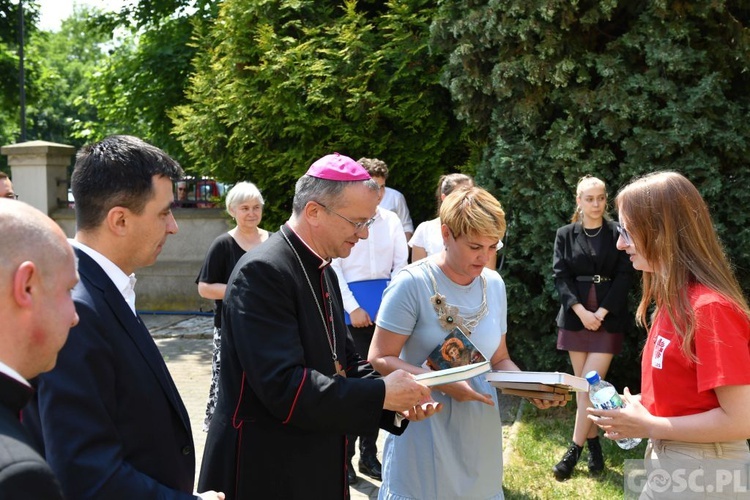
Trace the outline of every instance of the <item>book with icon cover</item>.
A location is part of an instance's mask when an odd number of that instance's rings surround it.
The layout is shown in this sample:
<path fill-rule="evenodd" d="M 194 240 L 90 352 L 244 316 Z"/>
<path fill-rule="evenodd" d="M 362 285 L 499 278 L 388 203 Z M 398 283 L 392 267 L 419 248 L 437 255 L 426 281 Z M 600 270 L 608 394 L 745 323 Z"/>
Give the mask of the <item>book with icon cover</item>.
<path fill-rule="evenodd" d="M 464 333 L 461 329 L 457 327 L 452 330 L 445 338 L 441 344 L 431 351 L 423 365 L 423 367 L 433 370 L 443 370 L 468 365 L 488 362 L 486 358 Z"/>

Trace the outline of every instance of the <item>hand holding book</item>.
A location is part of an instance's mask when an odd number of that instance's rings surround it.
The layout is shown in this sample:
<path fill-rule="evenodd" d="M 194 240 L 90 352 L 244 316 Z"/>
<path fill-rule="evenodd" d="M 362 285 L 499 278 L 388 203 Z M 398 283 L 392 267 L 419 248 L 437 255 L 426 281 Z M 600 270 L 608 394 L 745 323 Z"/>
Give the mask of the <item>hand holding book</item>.
<path fill-rule="evenodd" d="M 431 392 L 429 388 L 419 383 L 415 380 L 413 375 L 399 368 L 380 379 L 385 383 L 385 398 L 383 406 L 384 409 L 400 412 L 408 411 L 425 401 L 431 400 Z"/>
<path fill-rule="evenodd" d="M 439 390 L 444 394 L 448 396 L 455 401 L 460 403 L 473 402 L 479 402 L 490 406 L 494 406 L 493 396 L 487 393 L 479 392 L 472 387 L 467 380 L 464 380 L 443 385 L 435 386 L 435 388 Z"/>

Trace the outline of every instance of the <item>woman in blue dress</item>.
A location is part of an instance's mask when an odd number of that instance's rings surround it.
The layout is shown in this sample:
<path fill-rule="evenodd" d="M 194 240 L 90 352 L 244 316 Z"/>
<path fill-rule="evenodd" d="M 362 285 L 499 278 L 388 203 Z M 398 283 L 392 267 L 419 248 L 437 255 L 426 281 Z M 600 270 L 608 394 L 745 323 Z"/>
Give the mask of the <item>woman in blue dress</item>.
<path fill-rule="evenodd" d="M 454 192 L 446 197 L 440 209 L 441 230 L 445 246 L 444 251 L 407 267 L 396 276 L 385 292 L 376 321 L 376 331 L 367 357 L 383 376 L 401 367 L 414 374 L 430 371 L 422 366 L 428 355 L 456 327 L 469 334 L 471 341 L 491 363 L 493 370 L 519 370 L 508 354 L 505 333 L 507 329 L 505 285 L 498 273 L 484 266 L 495 252 L 505 230 L 505 217 L 499 202 L 485 190 L 474 187 Z M 387 435 L 383 456 L 383 482 L 378 497 L 382 499 L 502 499 L 502 431 L 496 391 L 481 375 L 469 380 L 435 387 L 432 393 L 434 400 L 443 404 L 443 411 L 426 420 L 411 423 L 402 436 Z M 535 399 L 536 406 L 543 408 L 559 404 Z"/>

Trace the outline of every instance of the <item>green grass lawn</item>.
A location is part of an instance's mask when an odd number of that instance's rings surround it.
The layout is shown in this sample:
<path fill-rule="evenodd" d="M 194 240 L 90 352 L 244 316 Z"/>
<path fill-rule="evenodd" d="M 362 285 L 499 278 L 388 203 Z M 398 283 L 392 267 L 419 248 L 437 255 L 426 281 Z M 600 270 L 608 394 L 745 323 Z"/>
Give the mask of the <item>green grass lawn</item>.
<path fill-rule="evenodd" d="M 600 437 L 605 461 L 605 471 L 597 477 L 589 476 L 587 465 L 588 452 L 586 447 L 572 477 L 564 482 L 556 482 L 551 469 L 562 457 L 570 442 L 574 423 L 575 401 L 571 401 L 564 407 L 543 411 L 524 401 L 521 413 L 521 418 L 513 432 L 513 438 L 505 442 L 504 447 L 512 446 L 512 450 L 504 466 L 504 482 L 505 498 L 509 500 L 587 499 L 598 500 L 609 500 L 623 497 L 623 477 L 624 459 L 642 459 L 646 444 L 646 440 L 633 450 L 621 450 L 614 441 Z"/>

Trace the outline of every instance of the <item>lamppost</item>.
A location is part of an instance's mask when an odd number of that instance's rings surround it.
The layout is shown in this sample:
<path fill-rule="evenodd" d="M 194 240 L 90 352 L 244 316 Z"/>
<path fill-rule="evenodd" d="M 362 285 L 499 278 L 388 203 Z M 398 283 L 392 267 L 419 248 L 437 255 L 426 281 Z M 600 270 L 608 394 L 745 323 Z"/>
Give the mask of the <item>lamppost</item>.
<path fill-rule="evenodd" d="M 20 142 L 26 142 L 26 124 L 25 81 L 24 58 L 24 28 L 25 24 L 23 4 L 23 0 L 19 0 L 19 77 L 20 99 L 20 127 L 21 131 Z"/>

